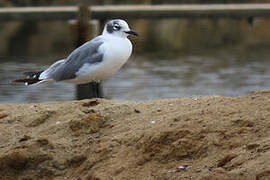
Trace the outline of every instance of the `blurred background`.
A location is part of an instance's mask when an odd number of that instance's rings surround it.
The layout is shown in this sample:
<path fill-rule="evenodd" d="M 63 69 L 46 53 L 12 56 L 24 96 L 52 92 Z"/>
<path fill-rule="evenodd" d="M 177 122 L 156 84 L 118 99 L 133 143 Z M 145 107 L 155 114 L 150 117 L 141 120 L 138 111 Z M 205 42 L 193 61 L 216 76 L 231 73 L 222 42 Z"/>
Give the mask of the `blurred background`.
<path fill-rule="evenodd" d="M 135 46 L 132 56 L 126 65 L 116 74 L 111 78 L 103 82 L 103 90 L 105 98 L 128 100 L 144 100 L 177 97 L 195 97 L 203 95 L 217 95 L 234 96 L 243 95 L 251 91 L 270 88 L 270 63 L 269 59 L 270 51 L 270 18 L 238 19 L 219 18 L 213 19 L 184 19 L 143 20 L 127 20 L 131 28 L 137 31 L 140 36 L 131 40 Z M 27 87 L 22 84 L 9 84 L 11 80 L 22 77 L 21 74 L 26 71 L 42 70 L 55 61 L 65 57 L 77 46 L 74 42 L 76 37 L 67 21 L 57 21 L 53 20 L 44 22 L 31 21 L 23 22 L 0 22 L 0 103 L 29 102 L 36 102 L 62 100 L 75 100 L 75 85 L 59 83 Z M 201 4 L 216 3 L 270 3 L 270 0 L 165 0 L 98 0 L 94 1 L 62 0 L 0 0 L 0 7 L 56 6 L 68 6 L 86 3 L 93 5 L 160 4 Z"/>

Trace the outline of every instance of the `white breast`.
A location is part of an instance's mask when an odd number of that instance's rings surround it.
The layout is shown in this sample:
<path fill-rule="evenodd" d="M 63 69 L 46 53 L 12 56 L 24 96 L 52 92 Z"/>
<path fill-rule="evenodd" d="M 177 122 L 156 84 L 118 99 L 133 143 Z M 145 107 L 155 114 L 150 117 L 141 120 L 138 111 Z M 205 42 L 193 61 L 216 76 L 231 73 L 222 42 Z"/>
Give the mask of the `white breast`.
<path fill-rule="evenodd" d="M 86 64 L 82 66 L 76 74 L 77 76 L 75 79 L 71 80 L 67 81 L 69 82 L 74 83 L 87 83 L 91 81 L 99 81 L 107 78 L 111 76 L 119 70 L 126 62 L 130 56 L 132 51 L 132 45 L 128 38 L 117 37 L 111 36 L 107 35 L 109 36 L 105 36 L 105 41 L 100 47 L 98 51 L 103 54 L 103 60 L 101 63 L 95 64 Z"/>

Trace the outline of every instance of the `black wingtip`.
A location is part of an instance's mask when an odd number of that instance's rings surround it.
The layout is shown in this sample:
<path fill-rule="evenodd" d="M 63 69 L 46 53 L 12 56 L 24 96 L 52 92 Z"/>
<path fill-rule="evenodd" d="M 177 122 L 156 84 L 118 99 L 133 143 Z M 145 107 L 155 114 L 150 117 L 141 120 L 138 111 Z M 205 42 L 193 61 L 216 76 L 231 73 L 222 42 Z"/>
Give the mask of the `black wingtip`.
<path fill-rule="evenodd" d="M 23 74 L 31 78 L 39 78 L 40 74 L 44 71 L 37 71 L 35 72 L 24 72 Z"/>
<path fill-rule="evenodd" d="M 12 81 L 12 83 L 24 83 L 25 85 L 29 85 L 37 83 L 40 81 L 42 81 L 36 78 L 25 78 L 23 79 L 17 79 Z"/>

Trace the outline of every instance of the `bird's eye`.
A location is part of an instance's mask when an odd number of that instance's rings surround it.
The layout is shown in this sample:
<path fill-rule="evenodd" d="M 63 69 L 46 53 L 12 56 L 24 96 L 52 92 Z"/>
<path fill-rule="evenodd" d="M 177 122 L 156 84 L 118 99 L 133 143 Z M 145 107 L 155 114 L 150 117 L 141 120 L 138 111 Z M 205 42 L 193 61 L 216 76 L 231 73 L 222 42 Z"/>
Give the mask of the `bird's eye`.
<path fill-rule="evenodd" d="M 113 29 L 114 27 L 114 30 L 118 30 L 117 31 L 121 29 L 122 28 L 118 25 L 114 25 Z"/>

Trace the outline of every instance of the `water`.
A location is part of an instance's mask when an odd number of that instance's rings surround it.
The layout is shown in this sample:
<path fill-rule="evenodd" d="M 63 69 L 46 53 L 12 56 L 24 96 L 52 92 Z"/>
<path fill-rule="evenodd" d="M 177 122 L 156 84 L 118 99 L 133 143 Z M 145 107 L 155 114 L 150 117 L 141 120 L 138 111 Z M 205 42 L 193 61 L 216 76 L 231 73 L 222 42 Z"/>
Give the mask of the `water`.
<path fill-rule="evenodd" d="M 167 55 L 136 56 L 131 58 L 121 71 L 103 83 L 104 94 L 106 98 L 126 100 L 145 100 L 178 97 L 195 97 L 203 95 L 215 95 L 236 96 L 243 95 L 253 90 L 270 89 L 270 69 L 269 71 L 270 63 L 267 51 L 260 51 L 254 50 L 250 51 L 234 50 L 229 49 L 217 50 L 214 49 L 206 52 L 201 50 L 201 53 L 191 53 L 184 55 L 180 55 L 168 58 L 163 58 Z M 23 58 L 10 58 L 0 59 L 0 103 L 31 102 L 70 100 L 75 99 L 75 86 L 63 83 L 46 84 L 35 86 L 25 86 L 22 84 L 9 84 L 12 79 L 20 78 L 22 73 L 26 71 L 40 70 L 46 68 L 50 62 L 44 62 L 44 59 L 38 59 L 31 57 L 25 57 Z"/>

